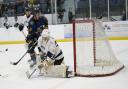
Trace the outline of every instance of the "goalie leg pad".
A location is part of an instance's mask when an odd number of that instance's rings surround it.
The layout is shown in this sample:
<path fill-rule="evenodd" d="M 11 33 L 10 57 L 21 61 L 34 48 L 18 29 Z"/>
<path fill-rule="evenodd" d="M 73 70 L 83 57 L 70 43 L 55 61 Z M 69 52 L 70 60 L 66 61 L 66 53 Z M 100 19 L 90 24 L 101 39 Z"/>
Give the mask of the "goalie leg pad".
<path fill-rule="evenodd" d="M 45 72 L 44 76 L 53 77 L 59 77 L 63 78 L 67 77 L 67 73 L 66 75 L 68 67 L 69 66 L 63 65 L 54 65 L 56 66 L 53 65 L 51 66 L 49 66 L 47 70 L 41 69 Z"/>

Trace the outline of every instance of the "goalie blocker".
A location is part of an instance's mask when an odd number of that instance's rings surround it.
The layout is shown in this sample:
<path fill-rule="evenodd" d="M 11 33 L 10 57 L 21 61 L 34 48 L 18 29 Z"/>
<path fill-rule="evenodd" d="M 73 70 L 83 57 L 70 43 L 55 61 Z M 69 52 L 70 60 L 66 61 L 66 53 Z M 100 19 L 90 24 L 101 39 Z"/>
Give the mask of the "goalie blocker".
<path fill-rule="evenodd" d="M 42 33 L 38 40 L 38 48 L 40 53 L 40 57 L 42 61 L 41 64 L 39 64 L 38 68 L 42 70 L 40 71 L 44 73 L 44 76 L 57 77 L 69 77 L 69 75 L 73 72 L 69 71 L 68 70 L 68 65 L 67 67 L 64 63 L 64 56 L 62 51 L 57 43 L 54 38 L 50 36 L 50 33 L 48 29 L 44 29 Z"/>

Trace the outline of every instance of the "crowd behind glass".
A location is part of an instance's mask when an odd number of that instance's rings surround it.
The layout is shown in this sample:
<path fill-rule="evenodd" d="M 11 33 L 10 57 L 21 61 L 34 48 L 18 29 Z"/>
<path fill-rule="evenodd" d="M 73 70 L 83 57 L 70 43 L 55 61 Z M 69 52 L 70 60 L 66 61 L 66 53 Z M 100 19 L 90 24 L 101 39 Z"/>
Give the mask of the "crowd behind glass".
<path fill-rule="evenodd" d="M 37 8 L 41 8 L 39 9 L 44 13 L 48 14 L 51 13 L 51 0 L 4 0 L 4 1 L 0 3 L 0 16 L 4 16 L 6 14 L 9 16 L 13 16 L 15 14 L 19 15 L 23 15 L 25 7 Z"/>
<path fill-rule="evenodd" d="M 65 1 L 67 1 L 68 0 L 3 0 L 3 2 L 0 2 L 0 17 L 4 17 L 5 15 L 10 16 L 15 16 L 13 15 L 21 16 L 25 13 L 24 12 L 25 7 L 37 8 L 41 8 L 40 9 L 43 14 L 50 14 L 55 13 L 55 1 L 56 1 L 58 17 L 58 19 L 59 17 L 61 22 L 63 19 L 64 12 L 66 12 L 66 10 L 63 5 Z M 75 9 L 75 13 L 72 13 L 71 9 L 73 8 L 71 7 L 70 7 L 67 13 L 70 15 L 68 17 L 70 21 L 71 20 L 74 18 L 79 17 L 77 18 L 82 17 L 88 17 L 88 19 L 90 14 L 89 11 L 90 9 L 89 4 L 89 0 L 73 0 L 71 1 L 75 1 L 76 4 Z M 126 15 L 125 1 L 127 0 L 109 0 L 110 2 L 110 16 L 114 16 L 118 15 L 122 16 L 121 19 L 121 20 L 125 20 L 127 19 L 126 17 L 127 13 Z M 92 17 L 99 17 L 99 18 L 103 16 L 105 17 L 105 16 L 107 17 L 108 10 L 107 3 L 108 0 L 91 0 L 92 2 L 91 1 L 92 7 Z"/>

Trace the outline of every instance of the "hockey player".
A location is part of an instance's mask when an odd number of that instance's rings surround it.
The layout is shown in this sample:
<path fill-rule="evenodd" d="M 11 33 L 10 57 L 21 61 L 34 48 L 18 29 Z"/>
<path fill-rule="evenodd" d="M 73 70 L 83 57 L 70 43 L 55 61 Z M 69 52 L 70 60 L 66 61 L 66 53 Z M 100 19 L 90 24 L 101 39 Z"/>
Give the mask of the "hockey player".
<path fill-rule="evenodd" d="M 49 63 L 56 65 L 60 65 L 63 61 L 64 60 L 64 56 L 62 51 L 59 47 L 59 46 L 53 37 L 50 36 L 50 33 L 48 29 L 45 29 L 42 33 L 38 40 L 38 46 L 39 52 L 42 52 L 40 53 L 44 58 L 46 56 L 50 58 L 51 59 Z"/>
<path fill-rule="evenodd" d="M 41 65 L 40 63 L 38 67 L 39 67 L 40 70 L 42 67 L 43 73 L 44 71 L 46 75 L 45 76 L 60 77 L 68 77 L 69 72 L 68 69 L 68 65 L 67 67 L 64 63 L 64 56 L 62 51 L 54 38 L 50 36 L 50 33 L 48 29 L 44 29 L 42 33 L 38 40 L 38 47 L 40 54 L 40 56 L 42 60 Z"/>
<path fill-rule="evenodd" d="M 9 23 L 8 18 L 6 15 L 4 18 L 5 21 L 4 24 L 3 24 L 6 29 L 9 29 L 7 28 L 11 27 Z"/>
<path fill-rule="evenodd" d="M 23 16 L 24 18 L 23 17 L 24 21 L 21 23 L 16 22 L 14 25 L 14 27 L 18 27 L 20 31 L 22 31 L 24 27 L 24 26 L 28 27 L 29 22 L 33 17 L 33 15 L 31 9 L 26 7 L 25 10 L 25 15 Z"/>
<path fill-rule="evenodd" d="M 39 37 L 41 33 L 44 28 L 48 28 L 48 22 L 46 18 L 42 16 L 41 17 L 41 12 L 39 10 L 35 10 L 34 13 L 34 14 L 33 18 L 29 21 L 28 30 L 28 34 L 26 38 L 26 42 L 28 43 L 28 53 L 30 53 L 31 60 L 27 61 L 30 62 L 30 68 L 32 68 L 36 63 L 36 54 L 34 50 L 37 44 L 38 37 Z"/>
<path fill-rule="evenodd" d="M 28 24 L 31 24 L 32 27 L 32 31 L 36 31 L 40 34 L 44 28 L 48 28 L 48 21 L 46 17 L 44 16 L 40 16 L 42 15 L 40 10 L 36 8 L 36 11 L 35 9 L 33 13 L 34 15 L 30 23 Z M 35 25 L 32 26 L 33 23 Z"/>
<path fill-rule="evenodd" d="M 33 15 L 31 9 L 32 8 L 27 8 L 26 6 L 25 11 L 24 20 L 25 18 L 23 25 L 27 27 L 29 22 L 33 17 Z"/>

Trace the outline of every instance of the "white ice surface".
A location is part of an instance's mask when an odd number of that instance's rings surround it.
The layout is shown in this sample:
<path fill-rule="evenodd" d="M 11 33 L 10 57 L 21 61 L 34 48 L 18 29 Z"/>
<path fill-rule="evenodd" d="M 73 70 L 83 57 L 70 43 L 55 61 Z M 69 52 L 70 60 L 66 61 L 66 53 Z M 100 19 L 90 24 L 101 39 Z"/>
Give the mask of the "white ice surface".
<path fill-rule="evenodd" d="M 25 52 L 25 48 L 23 44 L 15 45 L 0 45 L 0 50 L 4 50 L 4 49 L 8 48 L 8 51 L 6 52 L 0 52 L 0 74 L 1 74 L 5 77 L 0 77 L 0 89 L 128 89 L 128 42 L 127 40 L 125 41 L 111 41 L 111 44 L 114 51 L 118 59 L 125 64 L 125 68 L 116 74 L 112 76 L 104 77 L 97 77 L 93 78 L 85 77 L 76 77 L 67 79 L 63 78 L 59 78 L 41 77 L 36 77 L 36 75 L 31 79 L 27 79 L 25 72 L 27 71 L 28 67 L 28 65 L 27 60 L 29 59 L 29 55 L 26 55 L 22 61 L 16 66 L 10 65 L 9 61 L 17 61 Z M 73 54 L 72 43 L 68 42 L 66 43 L 59 43 L 60 46 L 64 52 L 65 57 L 66 61 L 66 64 L 71 65 L 73 65 Z M 9 77 L 6 77 L 7 76 Z"/>

